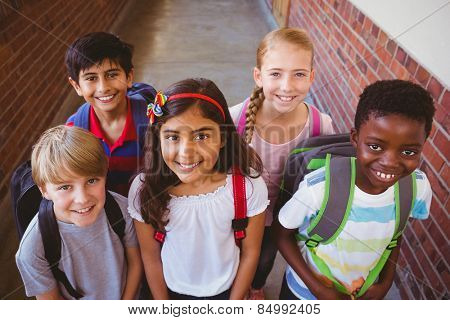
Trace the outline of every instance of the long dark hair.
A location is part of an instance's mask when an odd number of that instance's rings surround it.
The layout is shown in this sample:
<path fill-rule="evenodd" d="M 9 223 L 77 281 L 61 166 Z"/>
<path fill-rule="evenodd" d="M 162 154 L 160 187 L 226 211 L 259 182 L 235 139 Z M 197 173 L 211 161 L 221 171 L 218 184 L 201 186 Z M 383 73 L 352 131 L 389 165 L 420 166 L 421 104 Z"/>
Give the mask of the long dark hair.
<path fill-rule="evenodd" d="M 256 152 L 244 142 L 237 132 L 229 111 L 226 101 L 222 93 L 211 80 L 200 78 L 183 80 L 170 86 L 163 94 L 169 97 L 176 94 L 187 93 L 200 93 L 213 99 L 222 106 L 225 116 L 225 121 L 219 109 L 210 102 L 196 98 L 181 98 L 169 101 L 162 107 L 163 115 L 155 118 L 155 123 L 149 126 L 146 135 L 146 141 L 144 149 L 145 155 L 144 179 L 139 193 L 140 197 L 141 214 L 145 222 L 152 225 L 156 230 L 163 230 L 168 221 L 168 204 L 171 199 L 167 189 L 177 185 L 181 182 L 175 173 L 166 165 L 162 156 L 160 140 L 160 128 L 168 120 L 181 114 L 192 107 L 198 108 L 202 116 L 215 122 L 219 125 L 222 139 L 225 143 L 224 147 L 220 149 L 218 160 L 215 166 L 216 171 L 222 173 L 229 173 L 232 167 L 237 166 L 243 175 L 257 178 L 262 172 L 262 163 Z"/>

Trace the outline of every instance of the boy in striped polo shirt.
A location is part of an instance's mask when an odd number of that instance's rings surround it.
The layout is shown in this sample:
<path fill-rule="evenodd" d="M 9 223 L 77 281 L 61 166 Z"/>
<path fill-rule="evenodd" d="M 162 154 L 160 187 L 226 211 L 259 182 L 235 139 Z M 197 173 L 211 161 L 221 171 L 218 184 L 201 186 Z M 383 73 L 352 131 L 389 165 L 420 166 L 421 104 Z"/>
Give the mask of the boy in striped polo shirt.
<path fill-rule="evenodd" d="M 143 143 L 148 120 L 146 116 L 146 103 L 144 98 L 139 95 L 127 96 L 127 91 L 132 85 L 133 76 L 132 53 L 132 46 L 122 41 L 113 34 L 102 32 L 94 32 L 79 38 L 67 50 L 65 60 L 69 75 L 69 81 L 79 95 L 85 99 L 86 103 L 80 107 L 76 113 L 69 117 L 66 124 L 70 126 L 77 126 L 85 128 L 99 138 L 109 159 L 109 168 L 107 180 L 108 189 L 127 196 L 131 178 L 137 171 L 140 165 Z"/>
<path fill-rule="evenodd" d="M 334 240 L 326 244 L 319 244 L 315 249 L 315 253 L 328 267 L 333 281 L 319 270 L 325 268 L 316 264 L 316 260 L 303 241 L 297 243 L 294 236 L 296 232 L 308 238 L 307 229 L 320 210 L 325 192 L 325 172 L 324 168 L 312 172 L 306 176 L 293 196 L 280 211 L 274 230 L 278 247 L 288 264 L 279 299 L 348 299 L 357 297 L 361 299 L 383 299 L 393 283 L 400 244 L 393 249 L 376 282 L 359 296 L 359 292 L 370 272 L 379 261 L 381 255 L 392 240 L 396 224 L 394 184 L 400 179 L 415 172 L 416 186 L 416 193 L 410 217 L 417 219 L 424 219 L 428 217 L 432 194 L 431 187 L 425 174 L 418 169 L 423 146 L 431 130 L 434 113 L 433 101 L 429 93 L 419 86 L 410 82 L 401 80 L 383 80 L 368 86 L 360 97 L 355 117 L 355 126 L 351 131 L 351 140 L 356 149 L 356 172 L 354 196 L 347 222 L 343 225 L 343 229 Z"/>

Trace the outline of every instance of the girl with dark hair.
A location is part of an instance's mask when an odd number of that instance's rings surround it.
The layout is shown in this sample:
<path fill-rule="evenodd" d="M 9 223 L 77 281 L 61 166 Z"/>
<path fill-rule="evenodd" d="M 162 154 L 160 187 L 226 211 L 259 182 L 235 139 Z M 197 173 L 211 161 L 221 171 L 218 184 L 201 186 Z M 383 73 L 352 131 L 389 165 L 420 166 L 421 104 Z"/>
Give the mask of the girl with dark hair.
<path fill-rule="evenodd" d="M 147 132 L 145 150 L 145 171 L 136 177 L 131 187 L 129 197 L 129 212 L 135 223 L 148 284 L 155 299 L 243 299 L 253 278 L 259 256 L 265 218 L 264 212 L 268 204 L 266 186 L 260 175 L 262 171 L 261 161 L 255 152 L 247 146 L 237 133 L 229 112 L 225 97 L 212 81 L 204 79 L 187 79 L 174 84 L 163 93 L 158 93 L 154 104 L 150 104 L 148 114 L 151 124 Z M 236 224 L 236 212 L 244 208 L 249 221 L 245 228 L 244 218 Z M 245 233 L 245 237 L 236 245 L 237 234 Z M 236 232 L 237 225 L 244 225 L 245 231 Z"/>

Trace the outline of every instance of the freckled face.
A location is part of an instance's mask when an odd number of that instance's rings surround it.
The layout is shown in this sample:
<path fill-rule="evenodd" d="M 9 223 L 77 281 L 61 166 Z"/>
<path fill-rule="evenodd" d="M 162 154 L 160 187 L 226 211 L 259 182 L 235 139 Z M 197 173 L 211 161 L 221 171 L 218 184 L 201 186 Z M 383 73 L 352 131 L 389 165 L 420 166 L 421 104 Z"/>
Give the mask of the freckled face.
<path fill-rule="evenodd" d="M 254 68 L 254 79 L 257 86 L 262 87 L 265 98 L 265 102 L 277 112 L 282 113 L 287 113 L 293 110 L 304 101 L 307 95 L 314 78 L 314 72 L 312 69 L 312 53 L 294 44 L 281 41 L 275 46 L 271 47 L 264 56 L 261 63 L 261 69 Z"/>
<path fill-rule="evenodd" d="M 356 183 L 359 188 L 370 194 L 378 194 L 383 192 L 396 183 L 399 179 L 412 173 L 419 165 L 422 149 L 426 139 L 425 128 L 425 124 L 401 115 L 392 114 L 382 117 L 375 117 L 371 115 L 367 121 L 361 125 L 358 131 L 352 128 L 351 135 L 351 140 L 357 151 L 356 170 Z"/>

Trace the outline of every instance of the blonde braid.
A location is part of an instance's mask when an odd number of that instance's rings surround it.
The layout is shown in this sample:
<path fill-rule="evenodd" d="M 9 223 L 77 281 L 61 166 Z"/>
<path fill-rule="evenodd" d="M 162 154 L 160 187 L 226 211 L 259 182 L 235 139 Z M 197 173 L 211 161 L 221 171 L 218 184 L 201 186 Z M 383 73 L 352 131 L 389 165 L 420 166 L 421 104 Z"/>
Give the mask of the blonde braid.
<path fill-rule="evenodd" d="M 264 97 L 263 88 L 256 86 L 253 91 L 250 97 L 250 101 L 247 108 L 246 113 L 245 135 L 245 139 L 248 144 L 252 143 L 251 142 L 254 130 L 256 118 L 256 114 L 259 109 L 264 101 Z"/>

